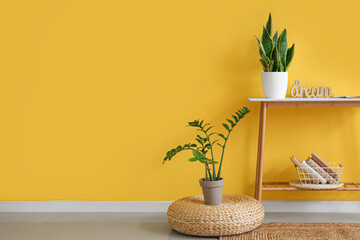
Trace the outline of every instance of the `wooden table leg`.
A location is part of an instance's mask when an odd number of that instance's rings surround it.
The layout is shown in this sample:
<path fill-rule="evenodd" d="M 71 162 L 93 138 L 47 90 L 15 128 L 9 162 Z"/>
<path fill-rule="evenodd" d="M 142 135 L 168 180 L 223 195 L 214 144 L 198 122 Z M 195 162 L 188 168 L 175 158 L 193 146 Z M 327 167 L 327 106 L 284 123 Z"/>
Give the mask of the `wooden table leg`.
<path fill-rule="evenodd" d="M 258 152 L 257 159 L 256 176 L 255 195 L 255 199 L 259 200 L 261 203 L 262 193 L 262 186 L 263 168 L 264 148 L 265 137 L 265 133 L 266 117 L 267 102 L 261 102 L 260 111 L 259 131 L 258 144 Z"/>

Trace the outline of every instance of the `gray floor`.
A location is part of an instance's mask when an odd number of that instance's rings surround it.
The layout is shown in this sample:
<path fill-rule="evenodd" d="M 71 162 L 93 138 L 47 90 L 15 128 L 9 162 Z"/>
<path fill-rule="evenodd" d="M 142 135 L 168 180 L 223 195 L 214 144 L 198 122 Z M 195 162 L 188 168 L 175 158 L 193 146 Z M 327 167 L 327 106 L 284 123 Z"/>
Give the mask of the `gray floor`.
<path fill-rule="evenodd" d="M 136 240 L 140 239 L 159 240 L 183 240 L 200 239 L 204 240 L 217 238 L 199 238 L 183 235 L 176 232 L 171 229 L 166 221 L 166 213 L 0 213 L 0 240 Z M 325 213 L 267 213 L 263 222 L 345 222 L 360 223 L 360 214 L 356 213 L 337 214 Z"/>

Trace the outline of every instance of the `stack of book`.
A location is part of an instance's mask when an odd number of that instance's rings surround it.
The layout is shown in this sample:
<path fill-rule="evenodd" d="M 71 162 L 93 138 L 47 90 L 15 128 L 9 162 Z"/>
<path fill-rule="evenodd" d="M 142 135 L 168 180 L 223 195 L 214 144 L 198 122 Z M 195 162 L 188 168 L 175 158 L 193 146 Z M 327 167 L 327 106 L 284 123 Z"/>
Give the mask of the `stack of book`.
<path fill-rule="evenodd" d="M 289 159 L 294 163 L 298 173 L 299 179 L 302 184 L 335 184 L 339 183 L 342 173 L 343 165 L 336 163 L 328 163 L 322 159 L 319 155 L 314 152 L 311 155 L 311 156 L 301 162 L 294 156 Z"/>

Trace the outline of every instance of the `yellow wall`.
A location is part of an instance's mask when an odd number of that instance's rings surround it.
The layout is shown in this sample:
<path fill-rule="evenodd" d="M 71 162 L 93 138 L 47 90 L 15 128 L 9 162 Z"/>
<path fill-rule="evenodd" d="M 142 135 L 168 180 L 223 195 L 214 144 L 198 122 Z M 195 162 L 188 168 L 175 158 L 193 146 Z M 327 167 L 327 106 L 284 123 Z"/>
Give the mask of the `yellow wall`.
<path fill-rule="evenodd" d="M 188 195 L 202 193 L 197 181 L 203 174 L 203 166 L 185 161 L 189 155 L 184 153 L 169 163 L 161 165 L 165 152 L 178 144 L 190 141 L 196 132 L 184 127 L 187 122 L 198 118 L 205 119 L 218 126 L 239 107 L 248 106 L 253 110 L 233 132 L 227 149 L 223 171 L 225 193 L 253 195 L 254 189 L 259 109 L 258 104 L 248 102 L 247 97 L 262 96 L 258 50 L 253 35 L 260 35 L 270 10 L 273 14 L 276 30 L 287 28 L 289 43 L 296 43 L 295 57 L 289 71 L 289 83 L 299 78 L 304 86 L 330 85 L 336 95 L 359 95 L 360 19 L 359 15 L 360 5 L 358 1 L 211 1 L 170 1 L 166 0 L 142 1 L 35 1 L 0 1 L 0 200 L 172 200 Z M 360 180 L 360 109 L 270 109 L 268 117 L 268 129 L 266 138 L 264 180 L 288 180 L 297 176 L 288 156 L 294 154 L 302 159 L 315 150 L 328 161 L 341 162 L 344 166 L 344 181 Z M 333 193 L 297 193 L 265 194 L 263 199 L 337 199 L 360 200 L 360 193 Z"/>

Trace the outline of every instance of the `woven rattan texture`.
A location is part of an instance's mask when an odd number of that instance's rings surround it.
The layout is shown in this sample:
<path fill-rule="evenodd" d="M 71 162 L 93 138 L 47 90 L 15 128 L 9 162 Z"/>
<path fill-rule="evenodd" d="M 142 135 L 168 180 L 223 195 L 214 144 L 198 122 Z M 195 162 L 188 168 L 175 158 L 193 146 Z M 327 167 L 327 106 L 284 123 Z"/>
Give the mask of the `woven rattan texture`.
<path fill-rule="evenodd" d="M 220 237 L 220 240 L 346 240 L 360 240 L 360 224 L 352 223 L 264 223 L 258 228 L 253 231 L 245 233 L 240 235 Z"/>
<path fill-rule="evenodd" d="M 301 184 L 299 180 L 298 179 L 294 180 L 291 180 L 288 184 L 294 187 L 302 189 L 317 190 L 327 190 L 336 189 L 343 186 L 344 184 L 341 182 L 340 182 L 337 184 Z"/>
<path fill-rule="evenodd" d="M 190 196 L 177 200 L 170 205 L 168 209 L 167 216 L 169 224 L 174 230 L 184 234 L 200 236 L 217 236 L 234 235 L 253 230 L 254 229 L 261 225 L 264 217 L 264 210 L 260 202 L 248 196 L 228 195 L 223 195 L 222 202 L 220 205 L 213 206 L 205 205 L 202 194 L 196 196 Z"/>

